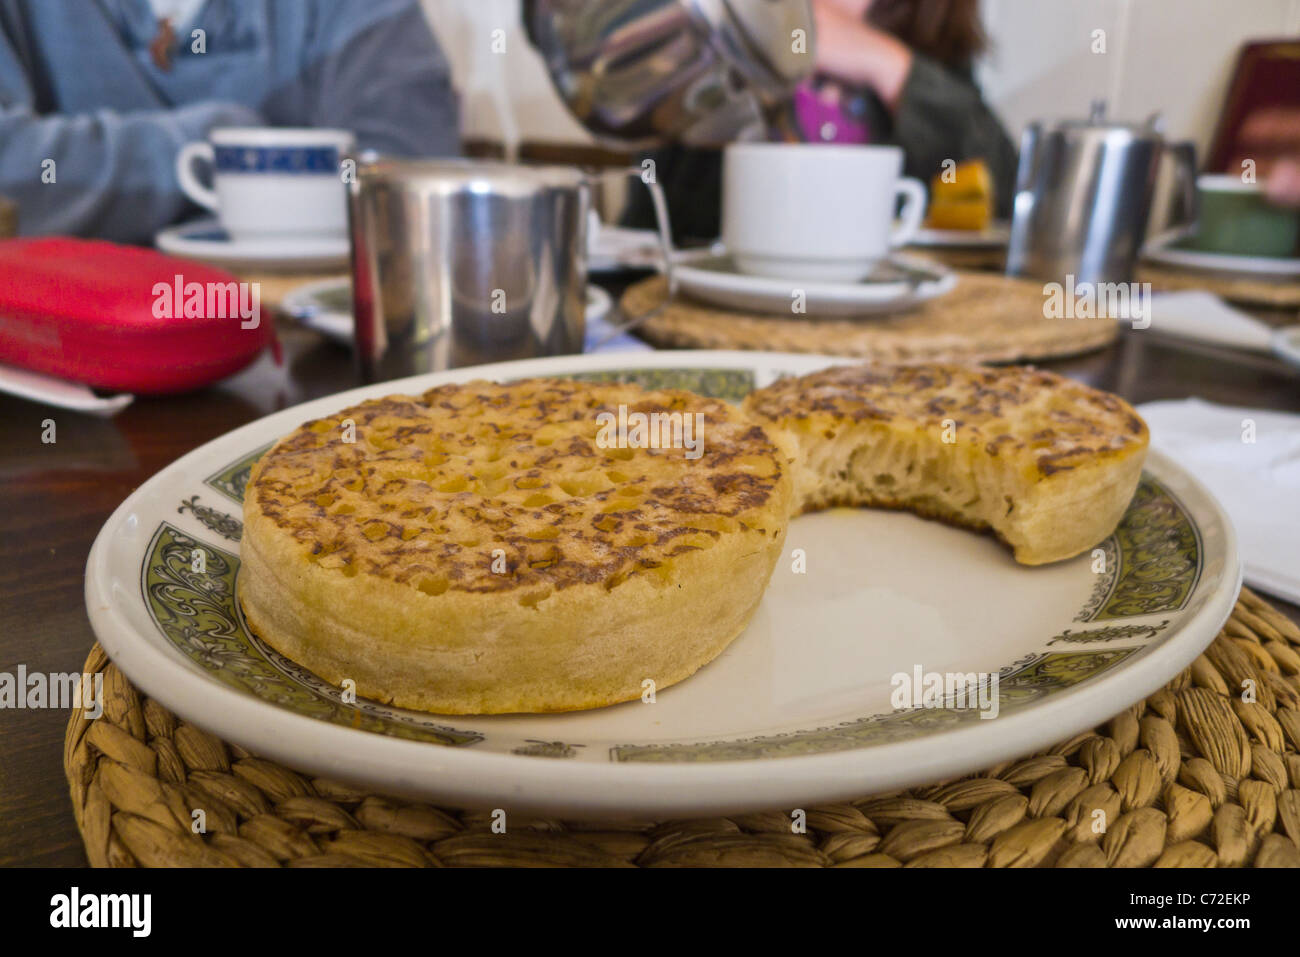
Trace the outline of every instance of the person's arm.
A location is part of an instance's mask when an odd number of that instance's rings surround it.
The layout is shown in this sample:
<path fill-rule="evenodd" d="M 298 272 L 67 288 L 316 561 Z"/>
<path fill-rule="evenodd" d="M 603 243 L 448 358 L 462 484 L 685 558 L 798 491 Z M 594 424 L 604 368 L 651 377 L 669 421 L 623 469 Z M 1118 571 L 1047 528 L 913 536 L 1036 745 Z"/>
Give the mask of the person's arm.
<path fill-rule="evenodd" d="M 1272 167 L 1265 181 L 1265 192 L 1269 200 L 1277 205 L 1294 208 L 1300 208 L 1300 159 L 1287 159 L 1278 160 Z"/>
<path fill-rule="evenodd" d="M 1018 153 L 995 115 L 983 100 L 973 80 L 909 48 L 897 38 L 863 21 L 869 3 L 862 0 L 814 0 L 817 30 L 817 70 L 849 85 L 871 90 L 890 114 L 891 140 L 905 151 L 905 173 L 928 183 L 948 159 L 958 162 L 978 158 L 986 162 L 995 183 L 997 214 L 1003 218 L 1011 214 Z"/>
<path fill-rule="evenodd" d="M 316 0 L 302 65 L 294 82 L 284 89 L 273 92 L 261 106 L 270 123 L 335 127 L 352 130 L 360 147 L 400 156 L 444 156 L 460 154 L 458 104 L 448 63 L 416 0 Z"/>
<path fill-rule="evenodd" d="M 1000 218 L 1009 218 L 1014 198 L 1018 153 L 998 119 L 984 102 L 974 83 L 924 56 L 914 55 L 894 113 L 892 139 L 906 152 L 905 173 L 927 182 L 941 170 L 945 160 L 982 159 L 988 167 L 994 181 L 996 213 Z"/>
<path fill-rule="evenodd" d="M 0 193 L 16 202 L 21 235 L 68 234 L 109 239 L 122 242 L 149 242 L 156 231 L 176 220 L 189 203 L 180 190 L 174 167 L 177 153 L 184 143 L 205 138 L 210 128 L 228 125 L 261 125 L 256 113 L 236 104 L 206 103 L 170 111 L 119 113 L 106 110 L 89 114 L 36 116 L 25 106 L 0 102 Z"/>
<path fill-rule="evenodd" d="M 131 242 L 149 241 L 157 230 L 173 221 L 187 206 L 174 171 L 176 153 L 185 142 L 204 138 L 210 128 L 220 125 L 260 125 L 260 118 L 252 111 L 236 104 L 208 103 L 178 110 L 121 113 L 107 110 L 77 115 L 38 115 L 27 62 L 7 28 L 11 25 L 0 19 L 0 193 L 17 202 L 20 232 L 26 235 L 60 233 L 99 237 Z"/>
<path fill-rule="evenodd" d="M 913 53 L 909 47 L 893 36 L 864 22 L 865 13 L 870 4 L 861 0 L 814 0 L 813 9 L 815 17 L 817 70 L 851 86 L 870 89 L 892 114 L 895 110 L 912 65 Z"/>

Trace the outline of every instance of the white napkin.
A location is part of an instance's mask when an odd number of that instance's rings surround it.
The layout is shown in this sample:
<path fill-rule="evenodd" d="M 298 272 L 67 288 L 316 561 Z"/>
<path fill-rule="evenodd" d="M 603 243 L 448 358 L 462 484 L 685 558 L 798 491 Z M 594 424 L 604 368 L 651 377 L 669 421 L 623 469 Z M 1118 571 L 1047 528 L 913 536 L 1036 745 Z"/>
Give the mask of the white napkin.
<path fill-rule="evenodd" d="M 33 401 L 57 407 L 104 416 L 114 415 L 133 401 L 134 395 L 121 393 L 108 397 L 97 396 L 88 386 L 41 373 L 5 364 L 0 364 L 0 391 Z"/>
<path fill-rule="evenodd" d="M 1246 583 L 1300 605 L 1300 415 L 1257 409 L 1221 406 L 1195 398 L 1147 403 L 1138 408 L 1150 427 L 1153 445 L 1177 460 L 1208 488 L 1223 505 L 1237 530 Z M 1254 442 L 1243 442 L 1244 420 L 1254 421 Z"/>
<path fill-rule="evenodd" d="M 1150 328 L 1161 333 L 1229 347 L 1266 352 L 1271 348 L 1272 332 L 1269 326 L 1245 313 L 1227 305 L 1218 297 L 1211 293 L 1199 290 L 1161 292 L 1152 296 L 1150 302 Z"/>

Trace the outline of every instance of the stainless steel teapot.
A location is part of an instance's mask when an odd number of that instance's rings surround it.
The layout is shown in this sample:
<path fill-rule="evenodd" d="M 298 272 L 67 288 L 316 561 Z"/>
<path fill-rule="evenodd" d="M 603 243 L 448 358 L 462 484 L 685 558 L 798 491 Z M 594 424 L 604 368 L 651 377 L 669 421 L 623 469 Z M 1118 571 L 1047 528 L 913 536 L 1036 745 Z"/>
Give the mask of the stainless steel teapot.
<path fill-rule="evenodd" d="M 793 88 L 813 70 L 815 38 L 810 0 L 525 0 L 524 21 L 530 40 L 542 55 L 558 94 L 578 120 L 598 138 L 639 146 L 670 140 L 696 145 L 720 145 L 765 122 L 779 129 L 789 122 L 787 110 Z"/>
<path fill-rule="evenodd" d="M 1124 282 L 1132 280 L 1150 214 L 1160 161 L 1166 154 L 1173 159 L 1182 197 L 1182 218 L 1169 232 L 1183 234 L 1194 228 L 1196 213 L 1196 150 L 1191 142 L 1169 143 L 1161 135 L 1158 115 L 1138 125 L 1106 121 L 1104 103 L 1097 101 L 1087 120 L 1042 121 L 1029 124 L 1022 137 L 1007 267 L 1008 274 L 1060 281 L 1069 274 L 1079 283 Z"/>

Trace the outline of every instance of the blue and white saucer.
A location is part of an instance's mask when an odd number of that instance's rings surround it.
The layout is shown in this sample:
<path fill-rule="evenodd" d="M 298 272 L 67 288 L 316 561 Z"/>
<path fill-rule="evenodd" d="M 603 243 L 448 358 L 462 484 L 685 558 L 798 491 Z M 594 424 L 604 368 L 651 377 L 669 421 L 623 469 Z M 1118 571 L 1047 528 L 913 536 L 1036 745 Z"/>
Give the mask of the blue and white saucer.
<path fill-rule="evenodd" d="M 347 269 L 349 261 L 350 248 L 347 236 L 305 236 L 293 235 L 234 239 L 211 217 L 166 228 L 155 235 L 155 245 L 164 253 L 202 261 L 219 267 L 237 270 L 284 272 L 309 272 Z"/>

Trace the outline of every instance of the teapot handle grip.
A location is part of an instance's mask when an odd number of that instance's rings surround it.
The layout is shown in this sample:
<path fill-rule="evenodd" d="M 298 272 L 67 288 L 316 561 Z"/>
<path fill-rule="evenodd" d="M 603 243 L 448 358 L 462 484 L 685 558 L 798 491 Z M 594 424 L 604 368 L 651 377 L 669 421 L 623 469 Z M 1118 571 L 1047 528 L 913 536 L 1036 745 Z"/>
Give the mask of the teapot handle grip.
<path fill-rule="evenodd" d="M 1190 230 L 1196 226 L 1199 218 L 1199 201 L 1197 189 L 1197 174 L 1196 145 L 1191 141 L 1180 141 L 1169 146 L 1176 156 L 1179 166 L 1179 174 L 1182 179 L 1184 202 L 1184 227 Z"/>
<path fill-rule="evenodd" d="M 1162 245 L 1177 241 L 1193 234 L 1198 226 L 1199 212 L 1199 202 L 1197 190 L 1197 176 L 1196 145 L 1191 141 L 1179 141 L 1167 144 L 1165 148 L 1174 156 L 1176 167 L 1177 185 L 1181 192 L 1182 200 L 1182 216 L 1179 222 L 1171 224 L 1169 228 L 1150 241 L 1152 245 Z"/>
<path fill-rule="evenodd" d="M 653 163 L 647 163 L 640 166 L 619 167 L 589 174 L 593 177 L 616 176 L 633 176 L 640 180 L 650 192 L 655 215 L 661 255 L 663 260 L 661 270 L 665 278 L 667 287 L 664 300 L 641 315 L 628 318 L 620 323 L 612 323 L 610 332 L 595 345 L 597 349 L 663 311 L 676 298 L 677 284 L 674 267 L 677 254 L 673 247 L 667 199 L 662 186 L 657 180 Z"/>

